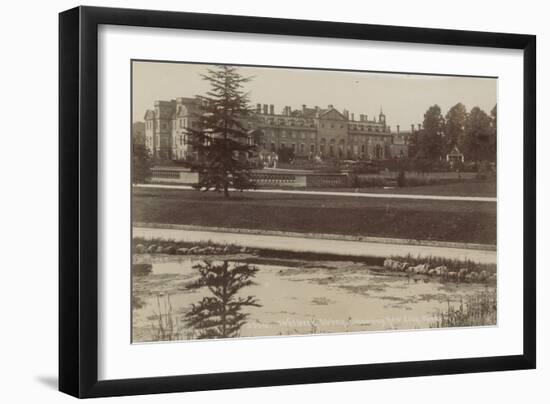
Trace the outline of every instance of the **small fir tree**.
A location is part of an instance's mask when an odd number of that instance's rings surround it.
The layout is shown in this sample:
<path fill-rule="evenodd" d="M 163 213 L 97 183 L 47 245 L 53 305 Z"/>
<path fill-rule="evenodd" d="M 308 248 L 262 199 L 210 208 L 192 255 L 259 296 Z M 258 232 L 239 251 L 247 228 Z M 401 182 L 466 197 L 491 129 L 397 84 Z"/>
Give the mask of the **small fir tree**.
<path fill-rule="evenodd" d="M 249 314 L 242 311 L 245 307 L 261 307 L 254 296 L 241 297 L 236 295 L 241 289 L 254 284 L 252 280 L 258 270 L 256 267 L 239 263 L 230 265 L 226 260 L 218 265 L 207 261 L 202 264 L 198 264 L 193 267 L 199 271 L 200 278 L 186 287 L 190 289 L 208 288 L 211 295 L 204 297 L 197 303 L 192 305 L 190 310 L 186 313 L 185 318 L 186 325 L 196 331 L 198 339 L 211 338 L 226 338 L 237 337 Z"/>

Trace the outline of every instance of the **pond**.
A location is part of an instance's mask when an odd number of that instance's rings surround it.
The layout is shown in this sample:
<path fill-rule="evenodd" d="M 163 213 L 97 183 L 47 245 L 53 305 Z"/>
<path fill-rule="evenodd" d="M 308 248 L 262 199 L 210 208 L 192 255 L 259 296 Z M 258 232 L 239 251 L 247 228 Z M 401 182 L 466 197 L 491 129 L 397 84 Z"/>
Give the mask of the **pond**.
<path fill-rule="evenodd" d="M 135 256 L 135 261 L 151 263 L 150 271 L 133 276 L 133 342 L 143 342 L 205 338 L 246 337 L 417 329 L 437 327 L 440 313 L 459 307 L 470 298 L 489 293 L 495 295 L 497 286 L 488 284 L 447 282 L 424 276 L 386 273 L 375 267 L 362 263 L 347 261 L 317 261 L 262 259 L 225 260 L 214 257 L 208 260 L 169 256 L 141 254 Z M 484 319 L 482 325 L 495 325 L 496 313 L 490 320 Z"/>

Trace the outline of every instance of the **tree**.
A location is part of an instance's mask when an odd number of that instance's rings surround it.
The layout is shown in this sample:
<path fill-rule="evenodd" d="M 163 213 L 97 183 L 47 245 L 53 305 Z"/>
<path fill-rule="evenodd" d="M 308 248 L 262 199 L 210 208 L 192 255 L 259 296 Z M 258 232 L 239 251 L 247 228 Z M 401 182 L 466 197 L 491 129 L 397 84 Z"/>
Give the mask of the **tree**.
<path fill-rule="evenodd" d="M 152 172 L 153 163 L 153 159 L 148 150 L 144 144 L 140 143 L 133 142 L 132 147 L 132 157 L 133 163 L 132 180 L 134 184 L 139 183 L 145 182 L 151 178 Z"/>
<path fill-rule="evenodd" d="M 145 123 L 143 122 L 134 122 L 132 125 L 132 139 L 133 143 L 145 144 Z"/>
<path fill-rule="evenodd" d="M 495 103 L 495 105 L 491 111 L 491 121 L 492 135 L 492 139 L 491 150 L 494 156 L 494 160 L 492 161 L 496 162 L 497 150 L 497 106 Z"/>
<path fill-rule="evenodd" d="M 458 103 L 449 109 L 445 117 L 445 154 L 451 151 L 456 144 L 460 150 L 462 147 L 467 116 L 467 110 L 463 103 Z"/>
<path fill-rule="evenodd" d="M 432 105 L 424 115 L 423 128 L 417 135 L 417 153 L 427 159 L 432 161 L 441 159 L 443 148 L 444 119 L 441 113 L 441 108 L 437 105 Z"/>
<path fill-rule="evenodd" d="M 495 103 L 495 105 L 491 111 L 490 113 L 491 117 L 491 124 L 495 131 L 496 131 L 497 123 L 497 106 Z"/>
<path fill-rule="evenodd" d="M 243 119 L 250 115 L 251 111 L 248 106 L 248 96 L 243 90 L 243 85 L 251 79 L 240 75 L 234 66 L 222 65 L 210 70 L 205 74 L 200 76 L 210 84 L 210 89 L 205 96 L 197 97 L 202 101 L 199 116 L 197 116 L 198 125 L 196 129 L 187 129 L 192 146 L 198 153 L 198 161 L 191 164 L 191 168 L 199 174 L 199 181 L 195 189 L 206 191 L 211 190 L 219 192 L 223 191 L 225 198 L 229 197 L 229 187 L 241 190 L 255 188 L 250 171 L 252 167 L 247 158 L 255 151 L 255 146 L 249 140 L 249 135 L 242 123 Z"/>
<path fill-rule="evenodd" d="M 496 141 L 496 137 L 491 124 L 491 118 L 482 110 L 478 107 L 474 107 L 468 115 L 465 127 L 465 135 L 464 148 L 463 152 L 467 160 L 478 161 L 486 160 L 489 161 L 495 161 L 496 157 L 495 149 Z"/>
<path fill-rule="evenodd" d="M 193 267 L 199 271 L 200 278 L 186 287 L 193 290 L 207 287 L 211 295 L 203 297 L 198 303 L 192 305 L 190 310 L 186 313 L 185 318 L 186 325 L 197 331 L 199 339 L 210 338 L 224 338 L 237 337 L 249 314 L 242 311 L 246 307 L 261 307 L 254 296 L 240 297 L 236 295 L 242 288 L 255 284 L 252 280 L 258 269 L 247 264 L 237 263 L 230 266 L 227 261 L 217 264 L 206 261 L 202 264 L 198 264 Z"/>

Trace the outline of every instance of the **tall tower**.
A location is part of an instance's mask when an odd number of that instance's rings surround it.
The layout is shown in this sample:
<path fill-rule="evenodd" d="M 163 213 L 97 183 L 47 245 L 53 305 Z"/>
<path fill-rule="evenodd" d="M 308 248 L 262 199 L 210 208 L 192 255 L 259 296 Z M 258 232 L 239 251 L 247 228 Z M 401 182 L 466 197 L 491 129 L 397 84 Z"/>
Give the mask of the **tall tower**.
<path fill-rule="evenodd" d="M 380 107 L 379 122 L 385 124 L 386 122 L 386 117 L 384 113 L 383 114 L 382 106 Z"/>

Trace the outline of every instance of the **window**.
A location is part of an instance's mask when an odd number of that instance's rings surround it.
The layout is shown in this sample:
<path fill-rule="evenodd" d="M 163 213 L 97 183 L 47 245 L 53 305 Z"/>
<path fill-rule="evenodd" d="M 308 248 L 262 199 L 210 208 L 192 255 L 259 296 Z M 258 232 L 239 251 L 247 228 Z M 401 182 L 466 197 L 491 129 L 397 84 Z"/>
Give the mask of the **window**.
<path fill-rule="evenodd" d="M 375 158 L 379 159 L 382 158 L 382 149 L 380 145 L 378 143 L 375 147 Z"/>
<path fill-rule="evenodd" d="M 310 153 L 315 153 L 315 144 L 310 144 Z"/>

